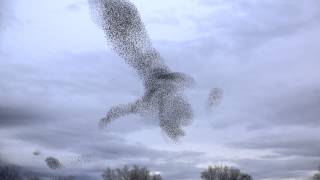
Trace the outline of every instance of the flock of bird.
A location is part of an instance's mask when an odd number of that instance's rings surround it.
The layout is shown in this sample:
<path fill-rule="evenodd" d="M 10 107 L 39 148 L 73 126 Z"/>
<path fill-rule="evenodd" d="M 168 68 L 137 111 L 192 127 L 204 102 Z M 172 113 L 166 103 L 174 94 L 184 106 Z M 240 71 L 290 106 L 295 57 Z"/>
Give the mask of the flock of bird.
<path fill-rule="evenodd" d="M 164 62 L 160 54 L 153 46 L 137 9 L 134 4 L 127 0 L 89 0 L 89 4 L 94 15 L 95 19 L 104 31 L 109 42 L 115 52 L 129 65 L 133 67 L 143 82 L 144 88 L 144 95 L 135 101 L 127 104 L 118 105 L 110 108 L 105 117 L 100 120 L 100 126 L 104 127 L 112 121 L 121 117 L 133 114 L 149 115 L 159 120 L 159 126 L 172 140 L 176 140 L 185 135 L 183 127 L 191 124 L 193 113 L 191 105 L 186 99 L 183 93 L 185 89 L 194 84 L 194 80 L 189 76 L 183 73 L 172 71 Z M 210 93 L 208 99 L 209 107 L 217 104 L 222 99 L 222 90 L 215 88 Z"/>

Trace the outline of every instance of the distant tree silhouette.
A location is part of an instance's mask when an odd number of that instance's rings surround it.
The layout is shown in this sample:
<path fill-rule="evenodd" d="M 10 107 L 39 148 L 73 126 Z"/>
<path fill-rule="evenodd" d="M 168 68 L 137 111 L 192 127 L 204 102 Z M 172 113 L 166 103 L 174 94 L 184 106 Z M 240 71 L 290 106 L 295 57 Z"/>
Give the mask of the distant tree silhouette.
<path fill-rule="evenodd" d="M 201 178 L 205 180 L 252 180 L 251 176 L 247 174 L 241 172 L 239 169 L 225 166 L 214 166 L 216 167 L 209 166 L 208 168 L 201 173 Z"/>
<path fill-rule="evenodd" d="M 75 180 L 76 178 L 72 176 L 54 176 L 56 177 L 51 177 L 50 180 Z"/>
<path fill-rule="evenodd" d="M 320 180 L 320 173 L 319 172 L 315 174 L 312 178 L 314 180 Z"/>
<path fill-rule="evenodd" d="M 238 180 L 252 180 L 252 177 L 250 175 L 246 174 L 240 174 L 242 175 L 238 176 Z"/>
<path fill-rule="evenodd" d="M 34 176 L 30 176 L 26 179 L 29 180 L 39 180 L 41 179 L 37 176 L 33 175 Z"/>
<path fill-rule="evenodd" d="M 131 169 L 127 166 L 125 166 L 122 168 L 113 169 L 107 168 L 102 175 L 103 179 L 104 180 L 162 180 L 161 176 L 159 175 L 151 175 L 149 170 L 148 169 L 143 167 L 141 169 L 140 167 L 135 165 Z"/>
<path fill-rule="evenodd" d="M 155 176 L 154 174 L 151 178 L 151 180 L 162 180 L 162 179 L 161 175 L 157 174 Z"/>
<path fill-rule="evenodd" d="M 312 180 L 320 180 L 320 168 L 319 168 L 317 173 L 313 175 Z"/>
<path fill-rule="evenodd" d="M 149 180 L 150 178 L 150 171 L 149 173 L 148 169 L 144 168 L 139 168 L 138 166 L 134 166 L 132 170 L 130 172 L 130 180 Z"/>
<path fill-rule="evenodd" d="M 103 179 L 104 180 L 115 180 L 120 179 L 117 177 L 121 176 L 116 172 L 117 171 L 109 168 L 107 168 L 102 175 Z M 128 180 L 127 178 L 123 178 L 124 180 Z"/>
<path fill-rule="evenodd" d="M 6 165 L 8 166 L 1 166 L 0 169 L 0 179 L 3 180 L 22 180 L 22 178 L 17 168 L 18 167 L 12 166 Z"/>

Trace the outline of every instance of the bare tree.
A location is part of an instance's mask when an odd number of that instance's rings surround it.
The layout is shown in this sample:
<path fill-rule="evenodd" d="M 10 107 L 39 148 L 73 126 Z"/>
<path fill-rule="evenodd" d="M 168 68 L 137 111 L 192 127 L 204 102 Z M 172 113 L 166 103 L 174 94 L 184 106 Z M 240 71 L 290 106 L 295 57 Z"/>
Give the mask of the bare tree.
<path fill-rule="evenodd" d="M 240 174 L 242 175 L 238 176 L 238 180 L 252 180 L 252 177 L 250 175 L 246 174 Z"/>
<path fill-rule="evenodd" d="M 208 169 L 204 170 L 201 174 L 201 178 L 205 180 L 252 180 L 251 176 L 247 174 L 241 173 L 241 171 L 239 169 L 225 166 L 214 166 L 216 167 L 209 166 Z"/>
<path fill-rule="evenodd" d="M 34 176 L 30 176 L 26 179 L 31 180 L 39 180 L 41 179 L 37 176 L 33 175 Z"/>
<path fill-rule="evenodd" d="M 118 175 L 116 170 L 113 170 L 109 168 L 107 168 L 102 175 L 103 180 L 118 180 L 118 178 L 119 180 Z"/>
<path fill-rule="evenodd" d="M 131 169 L 127 166 L 125 166 L 122 168 L 113 169 L 107 168 L 102 175 L 103 179 L 104 180 L 162 180 L 161 176 L 159 174 L 155 175 L 151 175 L 149 170 L 147 168 L 141 167 L 134 165 Z"/>
<path fill-rule="evenodd" d="M 162 180 L 162 178 L 160 174 L 156 174 L 152 176 L 151 180 Z"/>
<path fill-rule="evenodd" d="M 2 166 L 4 167 L 0 167 L 0 179 L 3 180 L 22 180 L 22 178 L 17 168 L 18 167 L 12 166 Z"/>
<path fill-rule="evenodd" d="M 139 168 L 139 167 L 135 165 L 131 171 L 130 172 L 130 180 L 150 180 L 151 176 L 150 178 L 150 173 L 148 169 L 144 168 Z"/>
<path fill-rule="evenodd" d="M 117 168 L 119 169 L 116 170 L 118 175 L 122 178 L 120 179 L 126 180 L 130 180 L 130 171 L 128 166 L 125 166 L 121 169 Z"/>
<path fill-rule="evenodd" d="M 75 180 L 75 177 L 71 176 L 54 176 L 53 178 L 52 176 L 50 180 Z"/>
<path fill-rule="evenodd" d="M 312 178 L 314 180 L 320 180 L 320 173 L 319 172 L 315 174 Z"/>
<path fill-rule="evenodd" d="M 317 173 L 313 175 L 312 180 L 320 180 L 320 168 L 319 168 Z"/>

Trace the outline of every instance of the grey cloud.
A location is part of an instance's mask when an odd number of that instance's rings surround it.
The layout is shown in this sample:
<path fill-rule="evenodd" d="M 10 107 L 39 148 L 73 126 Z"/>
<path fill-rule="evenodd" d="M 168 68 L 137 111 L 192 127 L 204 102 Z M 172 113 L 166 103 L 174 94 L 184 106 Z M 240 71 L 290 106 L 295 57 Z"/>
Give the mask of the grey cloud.
<path fill-rule="evenodd" d="M 146 18 L 147 23 L 151 23 L 165 25 L 179 25 L 181 23 L 178 18 L 175 18 L 167 15 L 167 13 L 170 13 L 168 12 L 161 12 L 162 17 L 152 17 Z"/>
<path fill-rule="evenodd" d="M 315 0 L 304 2 L 298 0 L 290 1 L 250 1 L 252 0 L 238 2 L 238 1 L 223 2 L 221 5 L 218 1 L 212 1 L 202 0 L 201 2 L 212 7 L 217 6 L 216 13 L 207 17 L 207 18 L 196 19 L 199 24 L 199 28 L 203 34 L 209 34 L 200 41 L 206 41 L 214 47 L 235 52 L 246 50 L 247 51 L 252 48 L 255 48 L 264 43 L 272 39 L 290 35 L 299 31 L 315 25 L 320 15 L 319 2 Z M 219 6 L 228 7 L 219 9 Z M 200 50 L 203 47 L 199 47 Z"/>
<path fill-rule="evenodd" d="M 12 106 L 9 104 L 0 104 L 0 128 L 3 128 L 17 126 L 21 126 L 38 122 L 44 119 L 49 118 L 41 112 L 37 112 L 34 108 L 25 106 L 18 106 L 14 105 Z"/>
<path fill-rule="evenodd" d="M 92 154 L 93 161 L 91 163 L 100 164 L 97 162 L 108 162 L 109 166 L 118 166 L 124 164 L 132 165 L 136 164 L 148 167 L 155 171 L 159 171 L 168 179 L 184 179 L 184 177 L 197 177 L 200 171 L 195 165 L 207 157 L 203 152 L 183 151 L 171 151 L 159 150 L 140 144 L 130 143 L 119 137 L 111 134 L 104 134 L 93 132 L 88 128 L 84 134 L 84 130 L 74 131 L 66 130 L 64 133 L 62 130 L 50 131 L 44 129 L 42 130 L 34 130 L 31 132 L 20 132 L 14 137 L 24 141 L 52 149 L 58 152 L 62 152 L 66 151 L 78 154 Z M 85 170 L 84 172 L 88 174 L 89 173 L 99 174 L 107 167 L 99 165 L 99 168 L 91 169 L 95 171 Z M 73 167 L 65 161 L 68 160 L 57 157 L 67 170 Z M 47 154 L 46 150 L 41 150 L 43 154 Z M 93 141 L 88 139 L 95 139 Z"/>
<path fill-rule="evenodd" d="M 299 131 L 295 132 L 290 133 L 286 132 L 279 133 L 275 133 L 271 135 L 266 135 L 248 139 L 241 142 L 235 142 L 230 144 L 231 147 L 236 148 L 241 148 L 261 150 L 270 150 L 277 154 L 281 157 L 285 157 L 298 156 L 308 158 L 320 158 L 320 140 L 315 134 L 311 133 L 307 133 L 303 134 Z"/>
<path fill-rule="evenodd" d="M 26 63 L 16 62 L 17 60 L 9 58 L 1 62 L 3 69 L 0 73 L 1 77 L 0 83 L 2 84 L 1 89 L 0 96 L 2 100 L 1 107 L 10 109 L 4 109 L 1 112 L 15 116 L 19 116 L 19 110 L 30 118 L 29 120 L 41 120 L 41 122 L 60 121 L 67 121 L 67 122 L 84 120 L 96 122 L 94 125 L 96 127 L 99 118 L 103 115 L 105 110 L 115 103 L 119 103 L 128 101 L 139 95 L 139 85 L 134 82 L 140 80 L 131 76 L 126 76 L 122 77 L 122 73 L 131 74 L 128 68 L 119 61 L 112 62 L 107 59 L 115 58 L 117 57 L 101 52 L 94 52 L 90 53 L 83 53 L 77 54 L 67 53 L 49 58 L 52 60 L 48 63 L 42 63 L 40 59 L 36 59 L 27 64 Z M 140 118 L 130 118 L 134 120 L 127 122 L 133 126 L 117 126 L 117 124 L 107 130 L 129 132 L 140 130 L 139 129 L 155 125 L 152 121 L 146 120 L 144 125 Z M 9 120 L 0 119 L 7 124 Z M 14 106 L 10 108 L 10 103 Z M 94 58 L 95 63 L 91 62 Z"/>
<path fill-rule="evenodd" d="M 127 142 L 122 138 L 116 135 L 108 134 L 101 134 L 95 130 L 86 128 L 87 129 L 64 129 L 61 125 L 60 129 L 57 125 L 56 128 L 44 128 L 36 130 L 28 131 L 21 131 L 16 133 L 15 138 L 23 140 L 29 142 L 34 143 L 59 150 L 69 149 L 80 154 L 94 153 L 94 155 L 105 159 L 127 159 L 131 157 L 134 157 L 138 159 L 143 159 L 147 158 L 152 159 L 161 159 L 162 155 L 166 158 L 173 158 L 177 159 L 190 158 L 195 158 L 199 156 L 204 156 L 204 153 L 199 152 L 185 151 L 179 152 L 175 152 L 156 150 L 141 144 L 131 144 Z M 78 141 L 81 139 L 87 139 L 87 137 L 95 138 L 95 141 L 87 141 L 89 140 Z M 82 133 L 86 130 L 86 133 Z M 66 127 L 65 125 L 62 126 Z"/>
<path fill-rule="evenodd" d="M 7 9 L 6 10 L 7 6 L 7 2 L 8 1 L 4 0 L 0 2 L 0 32 L 1 32 L 5 25 L 5 17 L 6 19 L 5 15 L 7 12 L 6 13 Z"/>
<path fill-rule="evenodd" d="M 320 125 L 319 116 L 320 118 L 320 86 L 316 86 L 314 87 L 308 88 L 296 91 L 297 92 L 290 92 L 285 95 L 280 96 L 269 103 L 271 108 L 274 113 L 274 117 L 273 119 L 274 123 L 285 125 L 289 125 L 310 126 Z"/>
<path fill-rule="evenodd" d="M 0 3 L 0 43 L 3 43 L 1 42 L 2 38 L 2 32 L 10 26 L 14 25 L 18 20 L 15 15 L 14 10 L 14 8 L 13 8 L 16 2 L 15 0 L 2 0 Z"/>
<path fill-rule="evenodd" d="M 228 143 L 228 147 L 239 150 L 248 150 L 254 152 L 268 152 L 269 155 L 263 155 L 258 158 L 247 159 L 229 160 L 248 170 L 253 175 L 255 179 L 265 179 L 300 178 L 304 179 L 308 176 L 308 172 L 316 170 L 320 163 L 320 140 L 318 137 L 316 128 L 292 128 L 283 126 L 276 130 L 264 129 L 259 130 L 247 138 L 243 138 L 239 140 Z"/>
<path fill-rule="evenodd" d="M 0 63 L 4 68 L 1 74 L 1 83 L 3 84 L 1 88 L 5 90 L 0 94 L 10 93 L 10 95 L 22 89 L 28 94 L 42 97 L 52 93 L 93 93 L 102 92 L 106 89 L 111 89 L 108 85 L 116 80 L 112 80 L 111 74 L 120 74 L 110 68 L 111 65 L 122 69 L 123 72 L 127 70 L 117 63 L 111 63 L 107 60 L 115 57 L 103 52 L 96 52 L 92 53 L 85 53 L 77 54 L 67 53 L 60 55 L 49 57 L 51 61 L 47 63 L 43 63 L 41 59 L 32 59 L 32 63 L 22 63 L 10 57 Z"/>
<path fill-rule="evenodd" d="M 250 109 L 255 109 L 253 118 L 257 119 L 252 121 L 247 127 L 248 130 L 258 130 L 267 129 L 271 127 L 293 127 L 297 126 L 302 127 L 310 127 L 319 126 L 320 106 L 320 102 L 319 89 L 320 85 L 316 84 L 311 85 L 313 86 L 307 86 L 298 87 L 294 89 L 287 89 L 287 91 L 276 93 L 269 97 L 255 102 L 253 105 L 249 105 L 246 109 L 246 111 L 250 111 Z"/>
<path fill-rule="evenodd" d="M 235 161 L 239 166 L 248 171 L 249 174 L 252 174 L 254 179 L 276 179 L 295 178 L 293 179 L 301 178 L 305 178 L 308 176 L 306 172 L 315 170 L 318 166 L 320 158 L 302 158 L 296 157 L 298 158 L 284 159 L 280 159 L 282 160 L 276 159 L 240 159 Z"/>
<path fill-rule="evenodd" d="M 73 3 L 72 3 L 66 6 L 66 9 L 70 11 L 77 11 L 81 9 L 82 7 L 86 5 L 86 2 L 84 1 L 78 1 Z"/>

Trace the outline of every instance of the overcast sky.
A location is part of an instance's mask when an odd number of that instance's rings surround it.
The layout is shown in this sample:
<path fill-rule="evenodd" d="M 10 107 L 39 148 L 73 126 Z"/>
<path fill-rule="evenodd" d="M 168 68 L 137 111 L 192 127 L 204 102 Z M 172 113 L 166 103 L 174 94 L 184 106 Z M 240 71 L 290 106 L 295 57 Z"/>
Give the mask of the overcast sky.
<path fill-rule="evenodd" d="M 86 0 L 18 0 L 7 2 L 1 0 L 0 37 L 0 161 L 30 168 L 36 171 L 52 173 L 45 164 L 45 157 L 54 156 L 64 164 L 64 169 L 53 172 L 75 174 L 81 176 L 99 177 L 106 166 L 116 167 L 126 164 L 136 164 L 149 167 L 153 171 L 160 172 L 166 180 L 199 180 L 201 170 L 209 165 L 227 165 L 234 166 L 252 175 L 254 179 L 306 179 L 320 166 L 320 50 L 320 2 L 316 0 L 229 0 L 132 0 L 139 10 L 154 45 L 170 68 L 191 75 L 196 80 L 196 85 L 187 91 L 187 96 L 193 107 L 195 116 L 192 125 L 186 128 L 186 136 L 176 143 L 167 138 L 160 129 L 157 121 L 137 116 L 128 116 L 115 121 L 103 130 L 99 130 L 98 121 L 111 106 L 132 101 L 143 95 L 143 86 L 135 71 L 113 52 L 108 44 L 103 31 L 94 23 Z M 206 107 L 207 97 L 212 88 L 223 88 L 224 96 L 220 105 L 210 109 Z M 42 152 L 39 156 L 32 155 L 35 150 Z"/>

